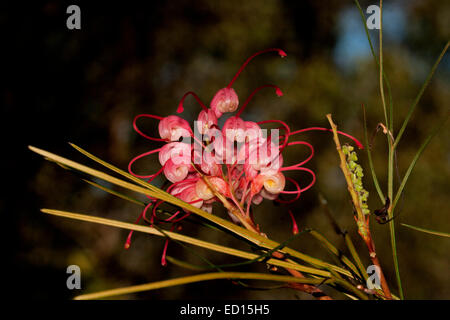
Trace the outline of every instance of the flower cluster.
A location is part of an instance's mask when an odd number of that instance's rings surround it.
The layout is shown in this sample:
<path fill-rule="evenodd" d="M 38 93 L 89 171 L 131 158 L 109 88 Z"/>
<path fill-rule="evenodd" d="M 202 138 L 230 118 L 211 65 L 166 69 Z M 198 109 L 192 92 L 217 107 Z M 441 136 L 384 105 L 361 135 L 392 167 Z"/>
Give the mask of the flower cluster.
<path fill-rule="evenodd" d="M 236 223 L 241 224 L 251 230 L 258 232 L 258 226 L 254 223 L 251 206 L 260 204 L 264 198 L 286 204 L 299 200 L 301 193 L 312 187 L 315 181 L 315 172 L 303 166 L 314 156 L 314 150 L 311 144 L 303 141 L 288 141 L 292 136 L 311 130 L 331 131 L 329 129 L 315 127 L 294 131 L 284 122 L 279 120 L 267 120 L 256 122 L 244 120 L 241 115 L 255 94 L 263 88 L 273 88 L 277 96 L 283 96 L 281 89 L 274 85 L 265 85 L 255 89 L 241 106 L 238 95 L 232 86 L 246 66 L 254 57 L 267 52 L 276 52 L 283 58 L 287 54 L 280 49 L 268 49 L 256 53 L 247 59 L 227 86 L 217 91 L 208 108 L 194 92 L 188 92 L 182 97 L 177 109 L 178 114 L 184 113 L 184 100 L 191 95 L 202 108 L 192 129 L 187 121 L 179 115 L 171 115 L 164 117 L 147 114 L 137 115 L 133 122 L 134 129 L 142 136 L 150 140 L 165 143 L 162 147 L 144 153 L 131 160 L 128 167 L 130 174 L 150 182 L 160 175 L 164 175 L 171 184 L 167 189 L 170 194 L 196 207 L 211 213 L 213 202 L 220 202 L 228 211 L 230 218 Z M 156 173 L 148 175 L 139 175 L 133 172 L 132 167 L 137 160 L 157 153 L 162 168 Z M 309 148 L 310 156 L 296 164 L 283 167 L 282 150 L 293 145 L 302 145 Z M 142 118 L 148 118 L 158 120 L 159 137 L 151 137 L 142 132 L 137 125 L 137 121 Z M 306 171 L 312 178 L 303 188 L 296 180 L 285 176 L 286 171 Z M 157 209 L 163 201 L 150 198 L 150 202 L 139 218 L 145 217 L 148 210 L 152 208 L 151 218 L 147 219 L 151 224 L 155 223 Z M 190 212 L 179 211 L 163 221 L 177 222 L 188 216 Z M 218 124 L 218 120 L 227 114 L 237 112 L 226 120 L 221 128 Z M 274 124 L 278 126 L 269 133 L 262 126 L 268 124 Z M 356 139 L 344 133 L 339 132 L 355 141 L 358 147 L 363 147 Z M 285 190 L 287 182 L 293 185 L 293 190 Z M 279 195 L 287 195 L 290 199 L 283 198 Z"/>
<path fill-rule="evenodd" d="M 362 167 L 357 163 L 358 158 L 356 152 L 353 151 L 354 147 L 347 145 L 342 146 L 342 150 L 346 158 L 347 162 L 347 166 L 351 174 L 351 178 L 356 192 L 357 192 L 363 214 L 366 215 L 371 214 L 368 208 L 367 199 L 368 201 L 369 192 L 364 189 L 362 182 L 362 177 L 364 176 Z"/>

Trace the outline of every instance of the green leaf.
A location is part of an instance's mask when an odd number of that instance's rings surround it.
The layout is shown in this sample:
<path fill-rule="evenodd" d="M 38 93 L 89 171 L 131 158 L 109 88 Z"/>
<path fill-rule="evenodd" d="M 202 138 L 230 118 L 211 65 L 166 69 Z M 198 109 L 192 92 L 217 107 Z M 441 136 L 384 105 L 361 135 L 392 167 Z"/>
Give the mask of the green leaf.
<path fill-rule="evenodd" d="M 447 114 L 442 122 L 436 126 L 419 148 L 405 174 L 400 185 L 396 194 L 395 199 L 392 205 L 392 211 L 393 211 L 397 204 L 408 180 L 412 171 L 421 155 L 432 139 L 444 125 L 446 121 L 447 121 L 450 114 Z"/>
<path fill-rule="evenodd" d="M 382 202 L 384 203 L 385 199 L 385 197 L 380 187 L 376 174 L 373 162 L 371 148 L 368 141 L 367 126 L 367 122 L 365 109 L 363 104 L 364 127 L 364 135 L 367 154 L 368 156 L 369 166 L 374 184 L 378 194 L 381 201 Z"/>
<path fill-rule="evenodd" d="M 444 237 L 450 238 L 450 233 L 440 232 L 423 228 L 418 227 L 410 225 L 403 223 L 400 224 L 411 229 L 418 231 L 430 234 L 439 236 Z"/>
<path fill-rule="evenodd" d="M 152 227 L 133 224 L 120 221 L 71 212 L 49 209 L 40 209 L 43 213 L 89 222 L 141 232 L 158 236 L 166 237 L 200 247 L 238 257 L 251 260 L 259 258 L 259 255 L 219 245 L 177 233 L 163 230 Z M 332 275 L 327 271 L 313 268 L 294 263 L 285 262 L 277 259 L 272 258 L 267 260 L 267 263 L 286 268 L 297 270 L 303 272 L 317 275 L 323 277 L 329 277 Z"/>
<path fill-rule="evenodd" d="M 311 285 L 324 283 L 325 284 L 331 283 L 334 281 L 330 279 L 326 280 L 309 278 L 297 278 L 292 276 L 276 275 L 260 273 L 230 272 L 217 272 L 213 273 L 207 273 L 173 279 L 126 287 L 77 296 L 75 299 L 80 300 L 97 299 L 114 296 L 159 289 L 185 284 L 211 280 L 224 279 L 236 279 L 259 280 L 283 282 L 291 282 L 307 284 L 311 284 Z M 361 293 L 360 296 L 361 299 L 367 299 L 367 296 Z"/>
<path fill-rule="evenodd" d="M 434 73 L 447 50 L 449 46 L 450 42 L 450 41 L 448 41 L 439 56 L 432 68 L 414 101 L 412 105 L 411 105 L 407 115 L 397 136 L 394 143 L 394 148 L 397 146 L 411 117 L 417 105 L 421 98 L 431 79 L 434 74 Z"/>
<path fill-rule="evenodd" d="M 320 242 L 322 246 L 332 253 L 334 255 L 354 273 L 362 278 L 363 276 L 356 267 L 348 258 L 320 233 L 314 230 L 310 230 L 309 233 L 316 239 Z"/>

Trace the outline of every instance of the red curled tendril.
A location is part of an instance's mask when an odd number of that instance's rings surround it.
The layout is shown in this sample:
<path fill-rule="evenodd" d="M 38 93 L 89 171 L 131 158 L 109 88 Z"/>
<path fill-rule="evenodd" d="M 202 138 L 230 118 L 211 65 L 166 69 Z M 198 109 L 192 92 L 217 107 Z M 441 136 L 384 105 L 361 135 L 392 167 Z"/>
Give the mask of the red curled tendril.
<path fill-rule="evenodd" d="M 316 127 L 310 127 L 312 128 L 307 128 L 295 131 L 289 134 L 291 135 L 291 136 L 296 134 L 305 132 L 310 131 L 325 131 L 332 132 L 332 130 L 328 128 Z M 341 131 L 337 131 L 337 133 L 347 137 L 354 141 L 357 146 L 359 149 L 363 149 L 364 148 L 362 144 L 359 140 L 352 136 L 348 134 Z"/>
<path fill-rule="evenodd" d="M 285 170 L 289 170 L 290 168 L 294 168 L 299 167 L 305 164 L 311 160 L 313 158 L 314 154 L 314 150 L 313 146 L 309 143 L 304 141 L 293 141 L 295 142 L 291 142 L 286 146 L 299 145 L 305 145 L 309 147 L 311 151 L 311 153 L 308 158 L 297 164 L 291 165 L 293 166 L 284 167 Z"/>
<path fill-rule="evenodd" d="M 161 259 L 161 264 L 162 266 L 166 266 L 167 264 L 166 258 L 169 241 L 169 238 L 167 237 L 165 242 L 163 251 Z M 170 231 L 173 231 L 175 225 L 172 225 Z"/>
<path fill-rule="evenodd" d="M 287 56 L 287 55 L 283 50 L 276 48 L 271 48 L 267 49 L 257 52 L 248 58 L 242 65 L 238 71 L 228 85 L 227 88 L 231 88 L 233 84 L 250 61 L 257 56 L 264 53 L 269 52 L 276 51 L 282 58 Z"/>
<path fill-rule="evenodd" d="M 235 116 L 238 117 L 240 116 L 248 104 L 252 99 L 255 94 L 262 89 L 267 87 L 274 88 L 276 91 L 277 96 L 279 97 L 283 95 L 283 93 L 279 87 L 275 85 L 267 84 L 269 85 L 264 85 L 257 88 L 253 91 L 241 107 Z"/>
<path fill-rule="evenodd" d="M 287 168 L 289 169 L 283 168 L 281 168 L 280 171 L 289 171 L 293 170 L 298 171 L 305 171 L 311 174 L 312 178 L 312 180 L 310 184 L 306 187 L 302 189 L 299 190 L 302 192 L 303 192 L 307 190 L 313 186 L 316 180 L 316 177 L 313 171 L 307 168 L 301 167 L 295 167 L 291 168 Z"/>
<path fill-rule="evenodd" d="M 138 224 L 143 217 L 145 221 L 145 216 L 146 212 L 148 209 L 153 203 L 151 201 L 150 203 L 146 205 L 144 209 L 142 211 L 138 218 L 136 219 L 135 224 Z M 131 245 L 131 238 L 133 234 L 134 230 L 131 230 L 129 233 L 124 246 L 125 249 L 129 249 Z"/>
<path fill-rule="evenodd" d="M 138 119 L 143 117 L 147 118 L 158 119 L 156 120 L 161 120 L 164 118 L 159 116 L 148 114 L 140 114 L 135 117 L 133 121 L 133 127 L 138 134 L 145 138 L 154 141 L 164 142 L 168 141 L 164 139 L 151 137 L 145 134 L 137 127 L 137 123 L 136 123 Z"/>
<path fill-rule="evenodd" d="M 159 149 L 156 149 L 149 151 L 137 156 L 130 161 L 128 165 L 128 172 L 132 175 L 138 178 L 145 179 L 150 178 L 149 182 L 154 181 L 152 180 L 162 172 L 164 167 L 161 168 L 157 173 L 149 175 L 139 175 L 134 173 L 131 168 L 134 162 L 146 156 L 159 152 L 162 148 L 157 148 Z"/>
<path fill-rule="evenodd" d="M 281 151 L 285 148 L 288 142 L 289 137 L 291 134 L 290 127 L 284 122 L 280 120 L 267 120 L 263 121 L 257 122 L 258 125 L 268 123 L 278 123 L 282 125 L 285 128 L 286 132 L 285 136 L 285 140 L 282 146 L 280 147 Z"/>
<path fill-rule="evenodd" d="M 186 97 L 190 95 L 192 95 L 197 101 L 202 108 L 203 110 L 208 111 L 208 109 L 201 100 L 194 92 L 190 91 L 186 93 L 185 93 L 181 100 L 180 101 L 176 112 L 178 113 L 182 113 L 184 110 L 183 104 Z"/>
<path fill-rule="evenodd" d="M 298 183 L 293 179 L 288 177 L 286 177 L 286 179 L 293 183 L 297 189 L 296 191 L 282 191 L 279 193 L 284 194 L 296 194 L 295 198 L 294 198 L 290 200 L 282 200 L 278 198 L 274 200 L 277 201 L 275 202 L 286 204 L 290 204 L 298 200 L 302 192 L 302 190 Z"/>

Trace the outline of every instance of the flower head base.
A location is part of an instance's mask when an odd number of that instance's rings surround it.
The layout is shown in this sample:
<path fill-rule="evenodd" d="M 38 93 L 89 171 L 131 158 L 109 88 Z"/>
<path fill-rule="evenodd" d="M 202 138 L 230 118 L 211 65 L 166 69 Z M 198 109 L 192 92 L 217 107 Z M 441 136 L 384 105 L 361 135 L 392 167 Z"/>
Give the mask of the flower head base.
<path fill-rule="evenodd" d="M 239 110 L 239 98 L 232 85 L 249 62 L 255 57 L 263 53 L 275 51 L 283 58 L 287 55 L 280 49 L 268 49 L 256 53 L 246 60 L 227 87 L 217 90 L 208 109 L 196 94 L 190 91 L 183 96 L 177 108 L 178 114 L 184 111 L 183 103 L 186 97 L 193 96 L 202 108 L 198 115 L 193 131 L 188 122 L 179 116 L 171 115 L 164 118 L 153 115 L 141 115 L 136 117 L 133 123 L 135 130 L 147 139 L 167 143 L 163 146 L 135 157 L 129 164 L 129 173 L 137 177 L 153 180 L 162 173 L 172 184 L 167 188 L 167 192 L 180 199 L 206 211 L 212 213 L 212 203 L 217 202 L 222 203 L 235 223 L 239 223 L 258 233 L 258 227 L 254 222 L 251 207 L 259 204 L 265 199 L 276 201 L 283 204 L 289 204 L 299 199 L 301 194 L 313 186 L 315 179 L 314 171 L 303 166 L 313 157 L 314 149 L 309 143 L 302 141 L 289 141 L 293 136 L 307 131 L 316 130 L 326 131 L 327 129 L 314 127 L 293 132 L 287 124 L 279 120 L 266 120 L 259 122 L 244 121 L 240 116 L 255 94 L 264 88 L 274 89 L 277 96 L 283 96 L 281 89 L 274 85 L 264 85 L 255 89 L 246 100 Z M 159 161 L 162 167 L 157 173 L 148 175 L 137 175 L 131 169 L 133 162 L 158 152 Z M 311 152 L 309 157 L 295 164 L 283 167 L 283 158 L 282 153 L 285 148 L 298 145 L 307 146 Z M 141 117 L 150 118 L 159 120 L 159 138 L 149 137 L 137 128 L 136 120 Z M 289 171 L 302 171 L 308 173 L 312 178 L 309 183 L 299 182 L 285 175 Z M 150 197 L 150 203 L 141 214 L 144 218 L 149 207 L 153 206 L 150 222 L 154 224 L 157 207 L 163 202 Z M 222 128 L 218 127 L 218 120 L 223 113 L 238 112 L 226 120 Z M 179 222 L 187 216 L 189 212 L 179 217 L 180 211 L 176 211 L 166 222 Z M 282 126 L 272 130 L 270 135 L 261 126 L 267 123 L 274 123 Z M 354 176 L 358 177 L 363 173 L 355 167 Z M 354 140 L 360 147 L 360 142 L 345 133 L 339 132 Z M 288 183 L 295 190 L 285 190 Z M 287 196 L 289 200 L 281 198 Z"/>

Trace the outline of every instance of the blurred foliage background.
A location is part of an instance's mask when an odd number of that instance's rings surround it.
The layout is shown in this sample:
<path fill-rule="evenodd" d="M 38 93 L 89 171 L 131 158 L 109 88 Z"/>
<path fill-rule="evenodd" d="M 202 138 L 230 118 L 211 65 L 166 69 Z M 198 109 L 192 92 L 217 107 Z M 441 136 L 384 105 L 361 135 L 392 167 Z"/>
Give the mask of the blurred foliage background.
<path fill-rule="evenodd" d="M 22 5 L 2 4 L 0 16 L 4 52 L 2 93 L 3 183 L 5 187 L 0 204 L 3 221 L 7 289 L 13 297 L 47 299 L 68 299 L 79 293 L 66 289 L 66 267 L 72 263 L 81 266 L 83 293 L 170 278 L 193 273 L 173 265 L 162 267 L 160 261 L 164 240 L 136 233 L 130 250 L 123 249 L 127 231 L 43 215 L 38 209 L 45 207 L 86 213 L 132 222 L 139 215 L 141 208 L 95 189 L 68 172 L 28 151 L 27 145 L 33 145 L 90 165 L 94 164 L 70 148 L 69 140 L 125 170 L 130 158 L 157 146 L 133 132 L 132 118 L 139 113 L 166 115 L 174 113 L 180 98 L 187 91 L 194 90 L 208 103 L 216 91 L 228 83 L 243 61 L 254 52 L 271 47 L 283 48 L 289 56 L 283 60 L 271 53 L 259 57 L 250 64 L 234 86 L 242 101 L 259 85 L 270 83 L 279 85 L 286 95 L 278 99 L 271 90 L 260 91 L 243 115 L 249 120 L 280 119 L 297 129 L 313 126 L 328 126 L 325 115 L 331 112 L 339 128 L 363 140 L 363 118 L 361 104 L 367 105 L 369 135 L 383 119 L 376 66 L 371 55 L 357 8 L 352 1 L 256 1 L 178 1 L 146 3 L 80 2 L 82 30 L 67 30 L 66 25 L 68 2 L 44 1 Z M 399 222 L 450 232 L 448 195 L 450 170 L 449 130 L 444 128 L 432 142 L 419 161 L 406 188 L 397 219 L 399 262 L 406 297 L 412 299 L 449 299 L 449 240 L 424 234 L 401 227 Z M 385 69 L 392 86 L 397 131 L 427 74 L 450 35 L 450 3 L 437 0 L 422 1 L 384 1 L 384 45 Z M 349 231 L 363 256 L 368 256 L 356 233 L 351 206 L 331 135 L 321 131 L 302 135 L 316 147 L 316 157 L 307 165 L 317 173 L 317 183 L 293 207 L 299 226 L 318 229 L 343 249 L 345 244 L 333 232 L 318 201 L 319 192 L 325 196 L 333 213 L 343 228 Z M 420 143 L 448 110 L 450 90 L 450 60 L 446 55 L 412 118 L 398 150 L 399 172 L 403 175 Z M 247 290 L 223 280 L 149 292 L 120 298 L 165 299 L 260 299 L 311 299 L 287 288 L 267 291 Z M 270 237 L 280 241 L 290 237 L 291 223 L 286 209 L 266 202 L 255 210 L 256 220 Z M 373 220 L 372 225 L 378 253 L 393 292 L 396 287 L 387 225 L 379 225 Z M 230 237 L 201 228 L 185 225 L 184 233 L 247 250 L 246 246 Z M 374 144 L 375 166 L 383 188 L 386 184 L 387 152 L 385 138 L 379 133 Z M 306 234 L 291 245 L 325 260 L 331 258 Z M 371 193 L 370 205 L 373 210 L 382 206 L 371 181 L 366 154 L 360 151 L 360 160 L 366 171 L 365 186 Z M 199 263 L 197 259 L 176 244 L 169 244 L 169 255 Z M 197 249 L 217 264 L 236 261 L 229 257 Z M 306 150 L 292 148 L 285 157 L 285 164 L 306 156 Z M 155 160 L 142 163 L 141 171 L 155 172 L 159 164 Z M 190 99 L 185 108 L 194 115 L 200 108 Z M 156 124 L 148 121 L 146 131 L 155 133 Z M 248 270 L 264 271 L 265 266 L 250 266 Z M 377 1 L 360 1 L 364 9 Z M 376 47 L 378 33 L 370 31 Z M 291 175 L 304 183 L 308 177 Z M 225 217 L 225 213 L 216 207 L 217 214 Z"/>

